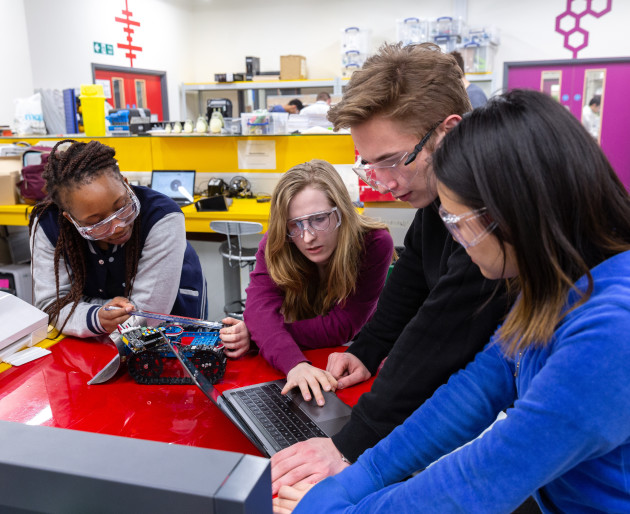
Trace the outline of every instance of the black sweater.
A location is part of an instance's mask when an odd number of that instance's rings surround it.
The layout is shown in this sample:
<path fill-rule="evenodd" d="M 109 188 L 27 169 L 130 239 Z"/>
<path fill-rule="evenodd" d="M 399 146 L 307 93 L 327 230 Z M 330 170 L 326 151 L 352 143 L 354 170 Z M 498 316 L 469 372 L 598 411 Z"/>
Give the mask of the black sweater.
<path fill-rule="evenodd" d="M 351 419 L 341 431 L 333 437 L 333 442 L 346 458 L 354 462 L 364 450 L 373 446 L 399 425 L 457 371 L 465 366 L 487 343 L 508 309 L 503 284 L 485 279 L 462 247 L 452 239 L 440 218 L 434 204 L 418 211 L 405 237 L 404 248 L 381 294 L 373 317 L 363 328 L 348 351 L 358 357 L 373 375 L 384 357 L 388 356 L 370 391 L 362 395 L 352 412 Z M 498 285 L 501 290 L 484 306 Z"/>

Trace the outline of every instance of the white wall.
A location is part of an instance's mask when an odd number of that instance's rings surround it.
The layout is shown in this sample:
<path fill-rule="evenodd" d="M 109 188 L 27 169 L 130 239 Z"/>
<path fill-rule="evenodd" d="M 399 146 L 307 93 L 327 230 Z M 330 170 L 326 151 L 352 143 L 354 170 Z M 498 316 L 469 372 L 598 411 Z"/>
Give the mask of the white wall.
<path fill-rule="evenodd" d="M 23 0 L 0 0 L 0 32 L 2 39 L 0 43 L 0 65 L 3 69 L 0 73 L 0 124 L 9 126 L 14 114 L 13 99 L 32 94 L 33 90 L 33 82 L 31 62 L 31 54 L 27 34 L 27 24 Z"/>
<path fill-rule="evenodd" d="M 244 70 L 245 56 L 252 55 L 260 57 L 262 70 L 271 71 L 280 69 L 280 55 L 298 54 L 306 57 L 308 78 L 332 78 L 341 74 L 340 44 L 343 29 L 352 26 L 370 30 L 374 50 L 382 41 L 395 39 L 395 19 L 411 16 L 431 18 L 451 14 L 450 2 L 431 0 L 401 0 L 387 2 L 380 0 L 319 0 L 315 2 L 304 0 L 291 1 L 281 0 L 256 1 L 248 0 L 234 1 L 224 0 L 215 0 L 200 8 L 195 19 L 195 61 L 204 65 L 197 67 L 191 82 L 207 81 L 216 72 L 232 71 L 236 72 Z"/>
<path fill-rule="evenodd" d="M 121 17 L 125 4 L 124 0 L 1 0 L 0 26 L 9 25 L 8 32 L 3 31 L 2 56 L 2 76 L 15 78 L 14 84 L 6 84 L 0 80 L 0 123 L 8 123 L 13 115 L 13 98 L 31 95 L 34 88 L 50 88 L 63 89 L 92 83 L 91 63 L 125 67 L 129 67 L 129 59 L 124 56 L 125 51 L 117 48 L 117 43 L 126 43 L 126 34 L 123 30 L 123 24 L 114 21 L 115 16 Z M 132 43 L 143 48 L 133 64 L 134 68 L 167 71 L 167 87 L 170 107 L 179 110 L 179 85 L 183 78 L 193 75 L 192 59 L 189 51 L 191 35 L 190 28 L 192 13 L 162 0 L 128 0 L 133 19 L 142 23 L 135 30 Z M 114 45 L 114 55 L 95 54 L 92 46 L 94 41 Z"/>
<path fill-rule="evenodd" d="M 265 0 L 128 0 L 129 8 L 141 26 L 136 29 L 133 42 L 143 48 L 134 64 L 137 68 L 167 71 L 171 119 L 181 118 L 179 88 L 182 82 L 212 82 L 215 73 L 244 71 L 246 55 L 260 56 L 262 69 L 268 71 L 279 70 L 279 55 L 300 54 L 306 56 L 309 78 L 331 78 L 340 75 L 340 46 L 342 29 L 351 25 L 371 30 L 372 51 L 383 42 L 395 40 L 395 20 L 411 16 L 430 18 L 452 14 L 467 2 L 463 0 L 400 0 L 385 2 L 378 0 Z M 114 22 L 126 3 L 121 0 L 0 0 L 0 25 L 3 41 L 0 50 L 4 80 L 0 81 L 0 123 L 8 123 L 13 115 L 13 97 L 31 95 L 33 88 L 67 88 L 91 81 L 91 62 L 128 67 L 129 61 L 117 47 L 114 56 L 98 55 L 92 52 L 92 41 L 114 44 L 125 41 L 121 23 Z M 504 61 L 568 59 L 573 55 L 564 48 L 562 36 L 555 32 L 555 17 L 566 9 L 567 0 L 467 0 L 468 23 L 477 26 L 492 24 L 501 29 L 501 42 L 495 62 L 495 84 L 502 85 L 502 66 Z M 581 24 L 590 34 L 589 46 L 578 55 L 582 58 L 623 56 L 630 54 L 630 44 L 626 36 L 627 22 L 630 18 L 630 2 L 614 1 L 611 12 L 600 18 L 586 16 Z M 576 7 L 585 2 L 575 0 Z"/>

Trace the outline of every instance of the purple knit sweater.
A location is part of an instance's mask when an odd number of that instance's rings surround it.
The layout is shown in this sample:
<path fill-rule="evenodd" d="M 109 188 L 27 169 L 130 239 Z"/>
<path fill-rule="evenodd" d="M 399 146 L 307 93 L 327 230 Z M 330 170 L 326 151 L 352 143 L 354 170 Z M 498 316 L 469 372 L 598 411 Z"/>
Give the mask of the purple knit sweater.
<path fill-rule="evenodd" d="M 367 234 L 365 238 L 365 256 L 360 268 L 355 291 L 346 301 L 342 309 L 338 304 L 325 315 L 286 324 L 281 311 L 283 293 L 272 280 L 268 272 L 264 255 L 267 239 L 266 234 L 259 244 L 254 271 L 250 275 L 250 283 L 246 291 L 247 300 L 244 318 L 253 342 L 259 347 L 262 356 L 275 368 L 286 374 L 299 363 L 307 360 L 300 348 L 309 349 L 336 346 L 350 341 L 373 314 L 387 275 L 393 252 L 393 242 L 388 230 L 378 229 Z"/>

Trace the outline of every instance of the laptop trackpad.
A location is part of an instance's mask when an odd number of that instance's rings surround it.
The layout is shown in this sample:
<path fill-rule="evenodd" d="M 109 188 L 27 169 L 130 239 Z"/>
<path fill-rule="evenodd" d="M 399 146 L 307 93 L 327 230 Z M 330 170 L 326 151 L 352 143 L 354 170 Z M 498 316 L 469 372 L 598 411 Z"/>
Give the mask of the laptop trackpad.
<path fill-rule="evenodd" d="M 304 412 L 308 414 L 310 418 L 318 424 L 333 419 L 343 418 L 350 415 L 351 408 L 344 404 L 333 392 L 323 392 L 326 404 L 322 407 L 318 406 L 314 398 L 307 402 L 303 399 L 298 389 L 297 392 L 292 391 L 289 393 L 292 397 L 294 401 Z"/>

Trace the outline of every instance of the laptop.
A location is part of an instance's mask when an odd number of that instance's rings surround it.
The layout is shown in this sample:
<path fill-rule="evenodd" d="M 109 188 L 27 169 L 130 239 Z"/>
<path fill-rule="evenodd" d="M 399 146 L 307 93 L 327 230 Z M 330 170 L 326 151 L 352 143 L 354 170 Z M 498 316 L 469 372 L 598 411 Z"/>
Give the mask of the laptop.
<path fill-rule="evenodd" d="M 193 381 L 201 390 L 241 431 L 265 456 L 270 457 L 279 451 L 301 441 L 314 437 L 330 437 L 340 431 L 350 418 L 351 408 L 345 404 L 332 392 L 324 392 L 325 406 L 319 407 L 314 400 L 306 402 L 297 388 L 284 395 L 279 394 L 286 383 L 283 379 L 229 390 L 221 394 L 210 382 L 170 340 L 163 336 L 164 341 L 175 355 Z"/>
<path fill-rule="evenodd" d="M 180 206 L 184 206 L 194 203 L 195 170 L 153 170 L 151 178 L 151 188 L 171 198 Z"/>

